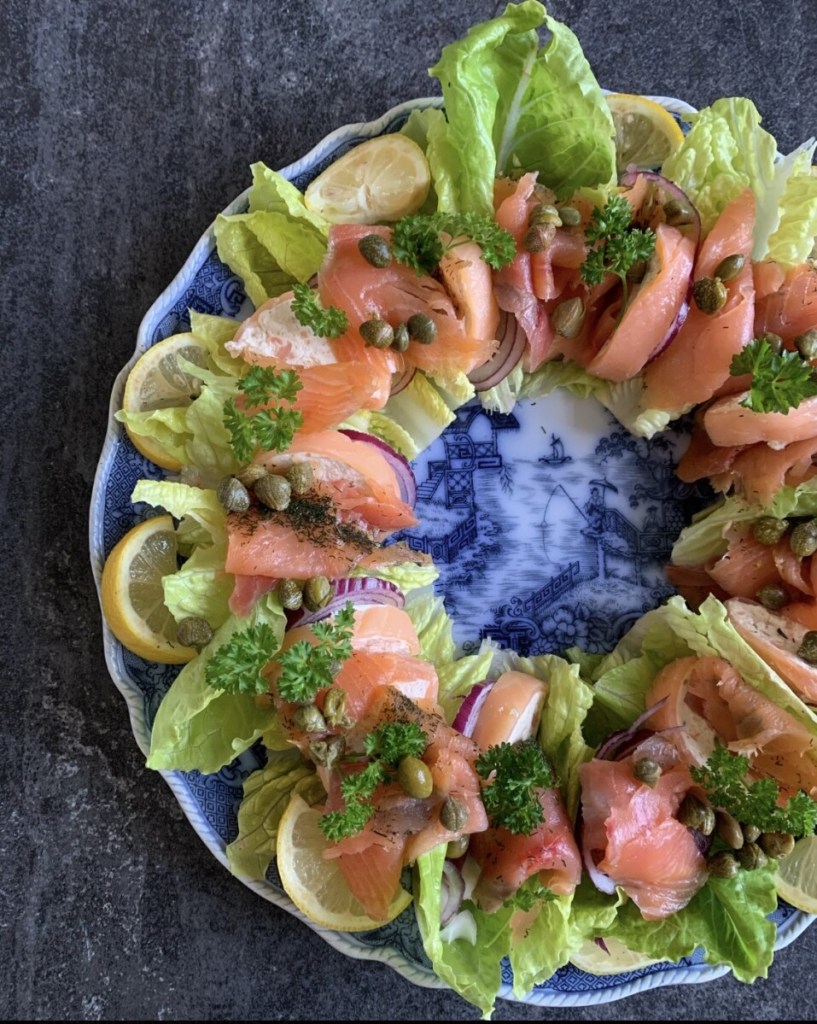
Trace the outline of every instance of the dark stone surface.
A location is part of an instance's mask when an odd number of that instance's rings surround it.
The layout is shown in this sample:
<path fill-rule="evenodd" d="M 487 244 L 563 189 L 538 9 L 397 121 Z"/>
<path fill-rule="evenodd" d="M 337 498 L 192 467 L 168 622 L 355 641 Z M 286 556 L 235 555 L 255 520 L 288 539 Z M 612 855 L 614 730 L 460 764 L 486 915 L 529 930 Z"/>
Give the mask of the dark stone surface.
<path fill-rule="evenodd" d="M 6 0 L 0 7 L 3 73 L 0 229 L 4 273 L 1 358 L 4 522 L 2 719 L 3 727 L 0 917 L 1 1015 L 26 1019 L 475 1019 L 475 1012 L 453 994 L 415 987 L 384 965 L 348 960 L 293 917 L 261 900 L 216 862 L 190 828 L 160 776 L 147 770 L 131 736 L 125 706 L 106 673 L 87 542 L 87 510 L 113 379 L 132 351 L 140 318 L 182 263 L 211 218 L 246 185 L 251 161 L 286 165 L 340 123 L 373 118 L 400 100 L 436 91 L 425 72 L 444 44 L 505 5 L 491 0 L 356 2 L 349 0 L 295 0 L 287 3 L 208 0 Z M 817 28 L 814 0 L 742 1 L 553 0 L 551 12 L 576 30 L 602 84 L 614 89 L 681 96 L 699 107 L 724 93 L 753 97 L 785 151 L 817 130 L 817 96 L 813 78 Z M 495 1019 L 816 1019 L 813 973 L 817 936 L 813 929 L 777 956 L 768 979 L 748 988 L 728 978 L 708 985 L 660 989 L 594 1009 L 544 1009 L 500 1002 Z"/>

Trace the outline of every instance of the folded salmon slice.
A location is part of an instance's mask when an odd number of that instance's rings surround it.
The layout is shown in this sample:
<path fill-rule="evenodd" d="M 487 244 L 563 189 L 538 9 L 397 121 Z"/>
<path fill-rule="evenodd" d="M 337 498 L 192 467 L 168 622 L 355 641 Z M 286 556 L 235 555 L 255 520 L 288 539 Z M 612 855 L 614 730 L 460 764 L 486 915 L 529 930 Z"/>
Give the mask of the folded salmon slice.
<path fill-rule="evenodd" d="M 704 412 L 703 423 L 714 445 L 725 446 L 736 446 L 763 443 L 778 447 L 817 437 L 817 396 L 806 398 L 795 408 L 789 409 L 787 413 L 775 412 L 762 413 L 753 411 L 742 404 L 748 395 L 748 391 L 740 394 L 718 399 Z"/>
<path fill-rule="evenodd" d="M 744 269 L 726 285 L 728 296 L 724 307 L 714 315 L 705 314 L 692 303 L 687 319 L 674 340 L 645 370 L 645 393 L 642 400 L 642 407 L 682 411 L 709 399 L 730 379 L 730 361 L 753 337 L 754 311 L 754 283 L 751 264 L 752 238 L 756 209 L 753 193 L 747 189 L 726 206 L 702 245 L 696 261 L 693 277 L 695 281 L 712 276 L 722 260 L 728 256 L 739 254 L 745 257 Z"/>
<path fill-rule="evenodd" d="M 777 334 L 787 343 L 791 343 L 796 336 L 812 328 L 817 328 L 817 268 L 809 261 L 789 269 L 780 281 L 780 268 L 765 270 L 765 277 L 767 292 L 758 302 L 755 320 L 755 333 L 773 332 Z"/>

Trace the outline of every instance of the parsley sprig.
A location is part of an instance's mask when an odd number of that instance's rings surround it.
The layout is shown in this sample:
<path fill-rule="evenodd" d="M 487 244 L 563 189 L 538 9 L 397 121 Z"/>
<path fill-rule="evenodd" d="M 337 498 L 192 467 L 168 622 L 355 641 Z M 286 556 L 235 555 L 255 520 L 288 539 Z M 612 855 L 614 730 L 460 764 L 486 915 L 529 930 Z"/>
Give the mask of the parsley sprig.
<path fill-rule="evenodd" d="M 268 685 L 261 673 L 278 649 L 278 638 L 269 624 L 260 624 L 236 633 L 211 656 L 205 667 L 205 679 L 210 686 L 232 694 L 258 694 L 267 692 Z"/>
<path fill-rule="evenodd" d="M 316 292 L 307 285 L 303 284 L 295 284 L 293 288 L 294 296 L 291 305 L 292 311 L 299 323 L 312 329 L 315 334 L 322 337 L 337 338 L 346 332 L 349 326 L 347 314 L 337 307 L 331 306 L 324 308 Z"/>
<path fill-rule="evenodd" d="M 463 214 L 437 213 L 428 215 L 416 214 L 404 217 L 395 224 L 392 234 L 392 252 L 395 259 L 402 264 L 413 267 L 418 274 L 432 274 L 447 250 L 469 240 L 478 243 L 482 250 L 482 259 L 494 269 L 498 270 L 510 263 L 516 255 L 516 242 L 512 235 L 503 229 L 490 217 L 471 212 Z M 448 240 L 443 241 L 443 235 L 448 236 Z"/>
<path fill-rule="evenodd" d="M 306 640 L 298 641 L 278 657 L 277 661 L 281 668 L 277 683 L 278 690 L 282 698 L 293 703 L 310 704 L 320 690 L 331 685 L 340 665 L 352 654 L 351 639 L 354 620 L 354 610 L 351 603 L 347 603 L 333 618 L 313 624 L 312 631 L 317 640 L 314 645 Z"/>
<path fill-rule="evenodd" d="M 481 794 L 486 811 L 494 826 L 501 826 L 516 834 L 530 834 L 545 818 L 538 797 L 538 789 L 551 787 L 554 783 L 552 772 L 543 751 L 536 743 L 528 742 L 513 744 L 505 742 L 490 748 L 479 756 L 476 763 L 477 772 L 485 779 L 490 779 Z"/>
<path fill-rule="evenodd" d="M 752 381 L 748 395 L 740 404 L 757 413 L 779 412 L 786 414 L 790 408 L 796 408 L 805 398 L 817 395 L 817 385 L 810 364 L 794 351 L 777 351 L 764 336 L 754 339 L 731 359 L 730 374 L 736 376 L 752 374 Z"/>
<path fill-rule="evenodd" d="M 239 380 L 237 387 L 246 400 L 241 408 L 235 398 L 226 399 L 223 406 L 223 421 L 230 434 L 234 453 L 241 462 L 249 462 L 258 448 L 268 451 L 283 451 L 291 444 L 294 433 L 303 423 L 302 414 L 297 410 L 280 405 L 274 406 L 269 405 L 274 401 L 292 404 L 303 385 L 297 373 L 290 369 L 276 371 L 274 367 L 253 366 L 245 377 Z"/>
<path fill-rule="evenodd" d="M 612 195 L 603 208 L 594 207 L 585 235 L 588 244 L 592 246 L 580 270 L 581 279 L 589 286 L 600 284 L 606 272 L 616 274 L 621 280 L 623 289 L 622 312 L 627 305 L 629 287 L 627 276 L 634 264 L 649 259 L 655 249 L 655 233 L 650 229 L 631 228 L 632 210 L 626 198 L 621 195 Z"/>
<path fill-rule="evenodd" d="M 374 813 L 374 806 L 369 801 L 379 783 L 392 779 L 394 769 L 402 758 L 407 756 L 420 757 L 425 750 L 428 742 L 426 734 L 416 722 L 388 722 L 375 729 L 365 738 L 365 753 L 372 759 L 367 766 L 346 776 L 341 783 L 341 793 L 345 802 L 344 810 L 329 812 L 321 817 L 319 825 L 328 839 L 337 842 L 362 830 Z"/>
<path fill-rule="evenodd" d="M 539 882 L 538 875 L 534 875 L 520 886 L 512 896 L 504 902 L 504 907 L 509 907 L 526 912 L 531 910 L 538 904 L 553 901 L 557 898 L 555 893 Z"/>
<path fill-rule="evenodd" d="M 749 783 L 745 782 L 750 760 L 745 757 L 730 752 L 726 747 L 718 745 L 703 767 L 690 767 L 692 779 L 705 789 L 712 804 L 725 809 L 739 822 L 754 825 L 763 832 L 781 832 L 796 836 L 811 834 L 817 826 L 817 802 L 802 791 L 789 798 L 785 806 L 778 806 L 779 788 L 773 779 L 765 778 Z"/>

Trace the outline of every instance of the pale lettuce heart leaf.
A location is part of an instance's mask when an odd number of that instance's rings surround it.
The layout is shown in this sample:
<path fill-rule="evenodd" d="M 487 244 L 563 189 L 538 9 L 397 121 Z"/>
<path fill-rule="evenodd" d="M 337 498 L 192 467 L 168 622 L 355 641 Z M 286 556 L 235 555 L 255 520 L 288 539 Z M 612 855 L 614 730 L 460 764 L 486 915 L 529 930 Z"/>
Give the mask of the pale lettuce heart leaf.
<path fill-rule="evenodd" d="M 178 571 L 162 579 L 164 602 L 177 622 L 188 617 L 200 617 L 205 619 L 214 630 L 222 625 L 230 616 L 229 601 L 234 586 L 234 576 L 225 572 L 226 543 L 221 541 L 206 547 L 196 547 Z"/>
<path fill-rule="evenodd" d="M 188 517 L 193 520 L 215 541 L 226 537 L 226 513 L 214 490 L 171 481 L 156 481 L 143 479 L 137 482 L 131 496 L 131 502 L 136 503 L 142 502 L 164 509 L 177 519 Z"/>
<path fill-rule="evenodd" d="M 386 416 L 400 427 L 405 435 L 412 439 L 415 451 L 405 457 L 412 459 L 431 444 L 455 418 L 451 408 L 434 385 L 423 373 L 418 371 L 407 386 L 397 394 L 390 397 L 383 411 Z"/>
<path fill-rule="evenodd" d="M 401 132 L 419 145 L 424 152 L 429 165 L 431 177 L 431 188 L 425 203 L 419 212 L 424 214 L 438 212 L 457 212 L 457 205 L 455 181 L 461 161 L 460 155 L 453 146 L 449 138 L 446 117 L 440 109 L 430 107 L 425 109 L 412 111 Z"/>
<path fill-rule="evenodd" d="M 158 444 L 167 456 L 184 465 L 187 459 L 187 444 L 190 439 L 186 418 L 187 407 L 168 407 L 144 412 L 131 412 L 119 409 L 115 414 L 115 419 L 124 425 L 133 433 L 139 436 L 149 438 Z"/>
<path fill-rule="evenodd" d="M 159 770 L 197 770 L 205 774 L 216 772 L 249 747 L 268 730 L 272 728 L 277 718 L 272 704 L 259 704 L 253 694 L 233 694 L 211 687 L 206 680 L 206 666 L 217 650 L 230 640 L 234 634 L 251 626 L 266 623 L 273 629 L 280 644 L 286 625 L 286 617 L 275 595 L 271 593 L 261 597 L 247 618 L 231 615 L 215 633 L 214 637 L 195 659 L 185 665 L 162 700 L 152 726 L 150 751 L 146 766 Z"/>
<path fill-rule="evenodd" d="M 228 353 L 225 347 L 226 342 L 232 340 L 241 322 L 230 318 L 202 313 L 192 309 L 189 311 L 192 335 L 206 347 L 213 365 L 218 372 L 233 377 L 241 377 L 246 371 L 246 364 Z"/>
<path fill-rule="evenodd" d="M 611 183 L 615 176 L 614 126 L 606 102 L 576 37 L 565 25 L 548 17 L 544 5 L 533 0 L 508 5 L 501 16 L 474 26 L 463 39 L 446 46 L 430 74 L 441 81 L 451 146 L 460 156 L 460 169 L 453 186 L 458 211 L 469 210 L 486 215 L 493 214 L 493 181 L 496 175 L 521 170 L 539 172 L 539 180 L 564 198 L 580 187 Z M 550 35 L 540 48 L 539 29 L 544 27 Z"/>

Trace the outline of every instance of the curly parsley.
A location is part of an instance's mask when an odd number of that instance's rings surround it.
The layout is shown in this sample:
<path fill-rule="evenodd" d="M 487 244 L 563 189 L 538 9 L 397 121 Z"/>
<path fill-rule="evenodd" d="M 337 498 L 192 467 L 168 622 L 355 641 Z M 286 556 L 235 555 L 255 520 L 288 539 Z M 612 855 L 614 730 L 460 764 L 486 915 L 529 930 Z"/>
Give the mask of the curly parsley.
<path fill-rule="evenodd" d="M 278 638 L 270 626 L 266 624 L 260 624 L 234 634 L 231 639 L 217 649 L 205 666 L 205 680 L 212 687 L 233 694 L 258 694 L 267 692 L 268 686 L 261 673 L 278 649 Z"/>
<path fill-rule="evenodd" d="M 226 399 L 223 406 L 223 420 L 231 438 L 231 444 L 236 457 L 243 462 L 249 462 L 258 447 L 266 451 L 283 451 L 291 444 L 294 433 L 302 425 L 303 417 L 299 411 L 281 406 L 269 406 L 274 401 L 292 404 L 303 385 L 296 372 L 288 369 L 277 372 L 274 367 L 253 366 L 245 377 L 238 381 L 238 388 L 245 400 L 244 406 L 240 408 L 235 398 Z"/>
<path fill-rule="evenodd" d="M 538 745 L 532 742 L 512 744 L 505 742 L 490 748 L 479 756 L 476 763 L 477 772 L 488 781 L 482 790 L 482 798 L 486 811 L 494 826 L 504 827 L 513 833 L 529 835 L 544 819 L 543 810 L 538 798 L 538 790 L 551 787 L 554 783 L 553 775 L 544 753 Z"/>
<path fill-rule="evenodd" d="M 351 639 L 354 620 L 354 610 L 351 603 L 347 603 L 333 618 L 313 624 L 312 631 L 317 640 L 316 644 L 303 640 L 294 644 L 276 659 L 282 670 L 277 681 L 277 688 L 282 698 L 293 703 L 308 704 L 314 699 L 319 690 L 330 686 L 341 663 L 352 654 Z"/>
<path fill-rule="evenodd" d="M 389 722 L 377 728 L 365 738 L 365 751 L 368 756 L 378 758 L 390 765 L 395 765 L 404 757 L 409 756 L 420 757 L 425 750 L 428 742 L 426 734 L 416 722 Z"/>
<path fill-rule="evenodd" d="M 613 273 L 621 279 L 623 290 L 622 310 L 626 307 L 628 295 L 628 273 L 635 264 L 649 259 L 655 249 L 655 234 L 651 229 L 631 228 L 632 210 L 626 198 L 621 195 L 612 195 L 603 208 L 594 207 L 585 235 L 588 243 L 592 247 L 580 269 L 581 279 L 589 286 L 600 284 L 605 273 Z"/>
<path fill-rule="evenodd" d="M 437 213 L 428 215 L 416 214 L 404 217 L 395 224 L 392 235 L 392 254 L 398 262 L 414 268 L 418 274 L 432 274 L 447 250 L 469 240 L 478 243 L 482 250 L 482 259 L 494 269 L 498 270 L 510 263 L 516 255 L 516 242 L 512 235 L 498 226 L 492 218 L 472 213 L 458 214 Z M 448 240 L 444 242 L 442 235 L 448 236 Z"/>
<path fill-rule="evenodd" d="M 312 329 L 315 334 L 322 337 L 335 338 L 339 337 L 347 331 L 349 326 L 347 314 L 342 310 L 333 306 L 324 308 L 316 292 L 307 285 L 297 284 L 293 286 L 294 297 L 291 304 L 292 311 L 299 323 Z"/>
<path fill-rule="evenodd" d="M 749 393 L 740 405 L 759 413 L 778 412 L 786 414 L 790 408 L 797 408 L 805 398 L 817 395 L 817 384 L 811 366 L 797 352 L 776 350 L 764 336 L 754 339 L 731 359 L 730 374 L 736 376 L 751 374 L 752 380 Z"/>

